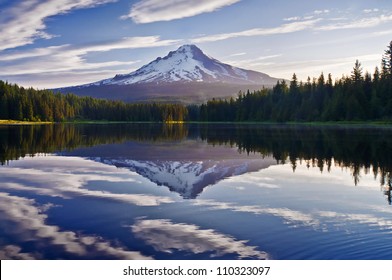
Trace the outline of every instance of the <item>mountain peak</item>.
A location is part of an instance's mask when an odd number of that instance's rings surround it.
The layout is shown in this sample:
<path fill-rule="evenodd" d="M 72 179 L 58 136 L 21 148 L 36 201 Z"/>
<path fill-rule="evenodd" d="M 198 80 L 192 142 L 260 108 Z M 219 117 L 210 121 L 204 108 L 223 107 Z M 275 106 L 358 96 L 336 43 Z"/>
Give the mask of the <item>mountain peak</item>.
<path fill-rule="evenodd" d="M 208 58 L 202 51 L 202 50 L 195 45 L 191 44 L 186 44 L 181 46 L 180 46 L 177 50 L 169 52 L 169 54 L 163 58 L 156 58 L 158 59 L 156 60 L 173 58 L 173 56 L 176 56 L 177 62 L 181 67 L 180 63 L 183 63 L 187 61 L 187 59 L 191 59 L 200 60 Z"/>
<path fill-rule="evenodd" d="M 196 50 L 196 51 L 200 51 L 202 50 L 195 45 L 193 44 L 185 44 L 181 46 L 177 49 L 177 52 L 192 52 Z"/>
<path fill-rule="evenodd" d="M 193 44 L 186 44 L 181 46 L 174 52 L 179 53 L 187 53 L 192 54 L 197 56 L 200 55 L 205 55 L 201 49 L 195 45 Z"/>
<path fill-rule="evenodd" d="M 177 50 L 169 52 L 166 56 L 158 58 L 135 71 L 124 75 L 117 75 L 113 78 L 104 80 L 84 86 L 117 85 L 146 84 L 169 84 L 179 82 L 183 83 L 196 82 L 213 83 L 257 85 L 274 84 L 277 80 L 263 73 L 242 69 L 226 64 L 206 55 L 202 50 L 195 45 L 191 44 L 187 44 L 179 47 Z"/>

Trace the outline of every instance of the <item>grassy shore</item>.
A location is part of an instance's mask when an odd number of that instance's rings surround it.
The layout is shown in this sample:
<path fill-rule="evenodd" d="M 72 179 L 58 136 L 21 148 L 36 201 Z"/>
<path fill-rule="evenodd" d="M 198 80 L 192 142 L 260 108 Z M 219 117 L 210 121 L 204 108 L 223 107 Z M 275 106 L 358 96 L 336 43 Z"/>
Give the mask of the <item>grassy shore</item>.
<path fill-rule="evenodd" d="M 48 124 L 52 124 L 52 122 L 45 122 L 39 121 L 41 122 L 35 121 L 27 121 L 9 120 L 0 120 L 0 125 L 33 125 Z"/>

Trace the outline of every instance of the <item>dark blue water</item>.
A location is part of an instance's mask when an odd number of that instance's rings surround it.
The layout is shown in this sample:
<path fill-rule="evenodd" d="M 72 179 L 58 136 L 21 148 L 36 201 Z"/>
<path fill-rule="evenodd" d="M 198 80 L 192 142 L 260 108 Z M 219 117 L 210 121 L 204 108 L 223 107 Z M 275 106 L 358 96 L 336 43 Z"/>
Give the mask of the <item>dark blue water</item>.
<path fill-rule="evenodd" d="M 194 126 L 178 127 L 127 125 L 91 126 L 1 127 L 0 206 L 0 259 L 392 259 L 392 208 L 390 204 L 391 130 L 376 128 L 330 128 L 271 126 Z"/>

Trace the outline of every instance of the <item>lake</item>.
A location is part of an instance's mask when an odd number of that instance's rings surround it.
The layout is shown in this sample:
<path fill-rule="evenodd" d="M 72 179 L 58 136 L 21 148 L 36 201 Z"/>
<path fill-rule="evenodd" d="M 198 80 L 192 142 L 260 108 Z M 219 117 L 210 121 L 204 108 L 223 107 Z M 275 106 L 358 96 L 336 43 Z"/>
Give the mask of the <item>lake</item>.
<path fill-rule="evenodd" d="M 0 259 L 295 259 L 299 260 L 316 259 L 392 259 L 392 216 L 391 193 L 392 149 L 392 128 L 380 127 L 281 125 L 175 125 L 153 124 L 60 124 L 28 126 L 0 126 Z"/>

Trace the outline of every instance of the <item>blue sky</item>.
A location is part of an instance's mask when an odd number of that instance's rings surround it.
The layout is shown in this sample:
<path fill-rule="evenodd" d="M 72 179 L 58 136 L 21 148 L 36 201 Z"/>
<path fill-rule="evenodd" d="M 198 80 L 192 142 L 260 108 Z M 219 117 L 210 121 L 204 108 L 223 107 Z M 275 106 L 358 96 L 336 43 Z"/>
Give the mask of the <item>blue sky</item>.
<path fill-rule="evenodd" d="M 240 67 L 263 72 L 275 77 L 290 79 L 294 71 L 301 80 L 306 80 L 307 76 L 316 77 L 322 72 L 332 74 L 335 79 L 350 73 L 356 59 L 361 62 L 365 70 L 372 72 L 380 63 L 382 54 L 392 39 L 392 0 L 363 1 L 359 0 L 335 1 L 301 0 L 293 1 L 273 0 L 65 0 L 0 0 L 0 79 L 36 88 L 49 88 L 75 85 L 97 81 L 118 74 L 129 73 L 159 56 L 163 56 L 183 44 L 196 44 L 207 54 L 221 61 Z"/>

